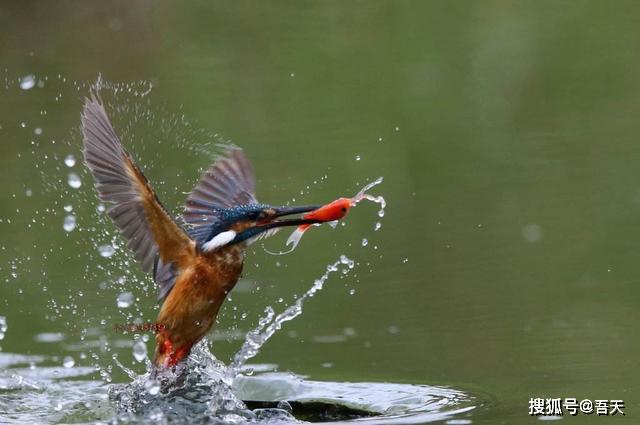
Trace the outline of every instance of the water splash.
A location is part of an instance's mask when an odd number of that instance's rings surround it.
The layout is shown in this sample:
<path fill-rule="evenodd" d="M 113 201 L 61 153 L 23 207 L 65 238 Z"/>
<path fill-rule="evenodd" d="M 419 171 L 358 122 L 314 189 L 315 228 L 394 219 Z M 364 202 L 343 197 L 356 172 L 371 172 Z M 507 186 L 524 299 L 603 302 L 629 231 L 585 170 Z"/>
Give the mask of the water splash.
<path fill-rule="evenodd" d="M 313 297 L 318 291 L 322 290 L 325 283 L 332 274 L 342 269 L 349 271 L 354 267 L 355 263 L 342 254 L 339 260 L 327 266 L 326 272 L 320 278 L 316 279 L 310 289 L 297 299 L 295 303 L 276 316 L 274 310 L 269 306 L 265 311 L 265 316 L 260 319 L 257 327 L 253 330 L 247 333 L 244 344 L 234 357 L 232 362 L 227 370 L 227 379 L 233 380 L 237 375 L 241 367 L 258 353 L 260 349 L 273 334 L 280 329 L 285 322 L 292 320 L 301 314 L 304 302 L 309 298 Z"/>
<path fill-rule="evenodd" d="M 140 340 L 134 343 L 133 354 L 136 361 L 140 362 L 145 361 L 147 372 L 140 376 L 125 366 L 114 356 L 112 360 L 134 381 L 128 384 L 114 385 L 109 389 L 109 398 L 119 412 L 135 414 L 137 418 L 150 419 L 150 415 L 157 415 L 160 411 L 167 420 L 176 419 L 184 412 L 188 412 L 189 416 L 202 415 L 226 422 L 243 422 L 261 419 L 273 419 L 272 415 L 289 422 L 295 422 L 295 418 L 285 408 L 251 410 L 234 394 L 233 387 L 235 381 L 245 369 L 246 362 L 257 354 L 261 348 L 285 323 L 299 316 L 302 312 L 304 302 L 320 291 L 331 275 L 341 270 L 347 272 L 355 267 L 355 262 L 342 254 L 337 261 L 328 265 L 324 274 L 314 281 L 313 285 L 291 305 L 277 315 L 272 307 L 266 307 L 264 316 L 260 318 L 255 329 L 247 333 L 244 343 L 229 366 L 216 359 L 210 350 L 206 338 L 195 345 L 185 363 L 181 364 L 175 369 L 155 369 L 147 357 L 146 344 Z"/>
<path fill-rule="evenodd" d="M 377 214 L 381 217 L 385 216 L 384 215 L 384 210 L 386 206 L 386 202 L 383 196 L 373 196 L 366 193 L 367 192 L 374 187 L 382 183 L 383 181 L 383 177 L 380 177 L 375 180 L 364 186 L 352 199 L 352 206 L 356 205 L 364 199 L 371 201 L 380 205 L 380 209 Z"/>
<path fill-rule="evenodd" d="M 133 379 L 131 383 L 114 385 L 109 388 L 109 399 L 116 409 L 120 418 L 129 414 L 142 421 L 153 420 L 154 424 L 159 415 L 163 420 L 187 423 L 186 418 L 200 417 L 214 419 L 224 422 L 243 422 L 257 418 L 233 392 L 230 384 L 225 380 L 226 366 L 212 355 L 209 349 L 207 340 L 204 339 L 193 347 L 192 351 L 186 362 L 173 369 L 154 369 L 146 356 L 141 359 L 146 361 L 147 373 L 139 375 L 124 366 L 114 357 L 115 363 Z"/>

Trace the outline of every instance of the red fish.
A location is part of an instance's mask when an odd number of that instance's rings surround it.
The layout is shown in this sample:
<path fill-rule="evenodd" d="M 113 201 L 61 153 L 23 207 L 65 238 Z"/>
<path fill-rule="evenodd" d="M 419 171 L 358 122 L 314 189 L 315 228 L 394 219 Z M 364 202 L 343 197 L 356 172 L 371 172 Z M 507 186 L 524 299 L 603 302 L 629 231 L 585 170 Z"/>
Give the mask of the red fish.
<path fill-rule="evenodd" d="M 354 204 L 352 199 L 346 198 L 340 198 L 336 200 L 308 213 L 303 215 L 303 219 L 310 219 L 317 220 L 322 223 L 334 223 L 346 216 L 347 213 Z M 291 234 L 286 243 L 287 246 L 293 244 L 291 250 L 295 249 L 306 230 L 310 228 L 313 224 L 304 224 L 297 227 L 295 231 Z"/>
<path fill-rule="evenodd" d="M 319 225 L 322 223 L 328 223 L 333 226 L 337 225 L 337 221 L 345 217 L 351 208 L 364 199 L 380 204 L 382 210 L 386 207 L 386 202 L 382 196 L 373 197 L 365 192 L 384 181 L 381 177 L 366 185 L 353 198 L 340 198 L 329 203 L 317 209 L 303 215 L 303 219 L 310 219 L 320 221 L 316 224 L 304 224 L 297 227 L 295 231 L 291 234 L 286 243 L 287 246 L 292 244 L 292 247 L 286 253 L 293 251 L 300 241 L 304 233 L 313 225 Z"/>

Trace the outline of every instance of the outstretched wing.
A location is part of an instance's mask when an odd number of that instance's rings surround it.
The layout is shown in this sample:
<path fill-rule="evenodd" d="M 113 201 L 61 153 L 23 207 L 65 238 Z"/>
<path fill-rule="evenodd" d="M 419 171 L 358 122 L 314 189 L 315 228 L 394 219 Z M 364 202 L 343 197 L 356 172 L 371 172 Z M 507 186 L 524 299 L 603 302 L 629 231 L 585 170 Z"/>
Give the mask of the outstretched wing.
<path fill-rule="evenodd" d="M 82 115 L 82 130 L 84 138 L 84 154 L 85 160 L 94 177 L 101 200 L 112 204 L 107 212 L 126 239 L 145 272 L 153 271 L 155 280 L 160 284 L 166 277 L 166 273 L 158 273 L 157 266 L 158 261 L 178 269 L 187 266 L 195 254 L 195 243 L 169 215 L 161 204 L 146 178 L 123 147 L 110 122 L 99 95 L 92 93 L 90 98 L 86 98 Z"/>
<path fill-rule="evenodd" d="M 190 225 L 189 235 L 199 243 L 203 243 L 205 238 L 210 235 L 213 228 L 220 220 L 219 214 L 220 210 L 240 205 L 257 203 L 255 196 L 255 177 L 251 165 L 240 148 L 231 147 L 215 161 L 203 175 L 193 190 L 188 196 L 182 217 L 186 223 Z"/>

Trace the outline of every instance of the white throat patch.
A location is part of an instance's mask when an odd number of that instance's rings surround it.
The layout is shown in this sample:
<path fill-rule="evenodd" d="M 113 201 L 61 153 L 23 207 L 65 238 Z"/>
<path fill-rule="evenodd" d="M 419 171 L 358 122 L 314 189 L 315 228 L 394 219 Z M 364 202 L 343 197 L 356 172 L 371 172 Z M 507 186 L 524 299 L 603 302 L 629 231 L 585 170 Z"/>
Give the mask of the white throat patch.
<path fill-rule="evenodd" d="M 204 252 L 208 252 L 220 247 L 226 245 L 232 241 L 236 237 L 237 233 L 232 230 L 222 232 L 213 237 L 213 238 L 204 244 L 203 245 Z"/>

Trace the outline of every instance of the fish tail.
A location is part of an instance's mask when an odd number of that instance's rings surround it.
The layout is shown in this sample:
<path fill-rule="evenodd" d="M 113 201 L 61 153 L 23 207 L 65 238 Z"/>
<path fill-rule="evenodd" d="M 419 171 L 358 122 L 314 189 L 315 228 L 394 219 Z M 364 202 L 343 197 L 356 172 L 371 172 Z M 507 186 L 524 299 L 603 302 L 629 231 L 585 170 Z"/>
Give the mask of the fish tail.
<path fill-rule="evenodd" d="M 295 231 L 290 235 L 286 242 L 286 246 L 293 244 L 291 250 L 295 249 L 299 243 L 304 233 L 310 226 L 311 225 L 302 225 L 297 227 Z"/>

